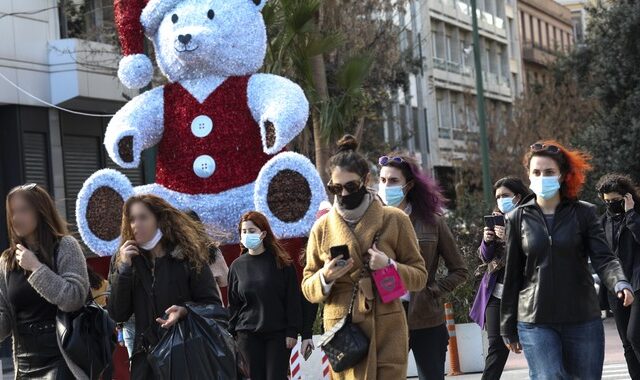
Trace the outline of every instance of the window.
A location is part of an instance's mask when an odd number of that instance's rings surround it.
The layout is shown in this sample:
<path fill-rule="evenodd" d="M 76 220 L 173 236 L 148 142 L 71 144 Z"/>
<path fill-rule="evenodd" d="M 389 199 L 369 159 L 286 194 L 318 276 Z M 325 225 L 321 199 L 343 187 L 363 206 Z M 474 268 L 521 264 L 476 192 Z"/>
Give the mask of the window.
<path fill-rule="evenodd" d="M 541 46 L 543 43 L 542 30 L 542 22 L 539 18 L 537 21 L 537 28 L 538 26 L 537 35 L 538 39 L 537 41 L 539 46 Z"/>
<path fill-rule="evenodd" d="M 442 59 L 446 59 L 445 37 L 443 32 L 441 29 L 442 25 L 436 25 L 436 29 L 432 31 L 434 47 L 434 56 Z"/>
<path fill-rule="evenodd" d="M 489 64 L 488 71 L 492 74 L 496 76 L 499 74 L 499 65 L 498 54 L 499 54 L 497 49 L 493 44 L 491 45 L 490 45 L 488 50 L 489 58 Z"/>
<path fill-rule="evenodd" d="M 449 109 L 446 102 L 447 98 L 445 91 L 438 91 L 437 98 L 437 112 L 439 135 L 440 138 L 449 139 L 451 138 L 451 132 L 449 113 Z"/>
<path fill-rule="evenodd" d="M 549 24 L 547 23 L 545 23 L 545 33 L 546 47 L 547 49 L 551 49 L 552 47 L 552 45 L 550 41 Z"/>
<path fill-rule="evenodd" d="M 534 20 L 532 15 L 529 15 L 529 26 L 530 32 L 529 39 L 532 44 L 535 42 L 534 24 Z"/>

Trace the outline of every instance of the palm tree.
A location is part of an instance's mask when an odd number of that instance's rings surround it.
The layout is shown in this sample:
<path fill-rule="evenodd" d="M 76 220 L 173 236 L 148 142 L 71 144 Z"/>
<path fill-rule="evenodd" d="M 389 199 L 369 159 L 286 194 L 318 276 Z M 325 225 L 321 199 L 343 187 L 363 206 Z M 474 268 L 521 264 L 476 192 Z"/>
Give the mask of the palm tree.
<path fill-rule="evenodd" d="M 332 1 L 308 0 L 274 0 L 262 11 L 268 28 L 269 41 L 265 63 L 265 71 L 291 77 L 301 85 L 309 100 L 311 107 L 311 121 L 315 155 L 315 164 L 323 180 L 328 181 L 326 166 L 331 150 L 330 144 L 344 133 L 346 127 L 355 119 L 357 105 L 363 100 L 362 86 L 371 69 L 373 59 L 366 55 L 354 55 L 346 59 L 337 67 L 328 69 L 325 64 L 325 55 L 330 54 L 344 43 L 342 36 L 336 33 L 325 33 L 321 31 L 323 7 L 338 6 Z"/>

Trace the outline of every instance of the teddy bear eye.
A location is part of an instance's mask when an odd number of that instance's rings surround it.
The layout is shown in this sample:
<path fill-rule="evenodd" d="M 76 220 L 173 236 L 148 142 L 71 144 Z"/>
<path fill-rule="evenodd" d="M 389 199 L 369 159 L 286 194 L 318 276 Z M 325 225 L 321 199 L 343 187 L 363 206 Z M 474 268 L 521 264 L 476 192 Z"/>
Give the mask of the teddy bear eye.
<path fill-rule="evenodd" d="M 179 18 L 177 14 L 173 14 L 171 20 L 174 24 L 177 23 Z"/>
<path fill-rule="evenodd" d="M 207 16 L 209 19 L 213 19 L 215 15 L 215 12 L 211 9 L 209 10 L 208 11 Z"/>

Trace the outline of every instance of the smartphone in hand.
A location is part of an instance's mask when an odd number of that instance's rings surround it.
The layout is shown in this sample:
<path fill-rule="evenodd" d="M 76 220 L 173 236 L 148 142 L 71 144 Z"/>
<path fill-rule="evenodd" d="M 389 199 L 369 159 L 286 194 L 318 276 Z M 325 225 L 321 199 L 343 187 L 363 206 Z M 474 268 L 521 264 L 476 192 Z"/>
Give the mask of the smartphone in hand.
<path fill-rule="evenodd" d="M 338 266 L 342 266 L 346 265 L 346 261 L 350 258 L 349 251 L 349 249 L 347 245 L 341 245 L 339 246 L 335 246 L 330 248 L 330 250 L 331 258 L 334 259 L 341 256 L 341 258 L 338 262 Z"/>
<path fill-rule="evenodd" d="M 505 220 L 504 215 L 499 214 L 493 216 L 495 226 L 499 226 L 504 227 L 505 225 Z"/>
<path fill-rule="evenodd" d="M 486 227 L 492 230 L 494 230 L 496 223 L 493 215 L 486 215 L 488 216 L 484 216 L 484 220 L 485 224 Z"/>
<path fill-rule="evenodd" d="M 309 359 L 309 358 L 313 352 L 313 348 L 310 344 L 306 349 L 304 353 L 303 352 L 303 357 L 305 361 Z"/>

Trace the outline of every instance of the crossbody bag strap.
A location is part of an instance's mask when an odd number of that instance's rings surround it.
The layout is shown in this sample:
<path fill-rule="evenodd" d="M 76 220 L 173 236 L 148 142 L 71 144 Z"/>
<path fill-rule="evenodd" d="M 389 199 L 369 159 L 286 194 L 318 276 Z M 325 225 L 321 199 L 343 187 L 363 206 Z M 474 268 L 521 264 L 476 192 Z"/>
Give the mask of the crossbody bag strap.
<path fill-rule="evenodd" d="M 368 269 L 367 267 L 368 263 L 364 262 L 359 275 L 354 285 L 347 315 L 349 320 L 351 319 L 356 298 L 359 287 L 360 280 L 365 277 Z M 377 242 L 379 238 L 380 233 L 379 232 L 375 234 L 371 247 Z"/>

